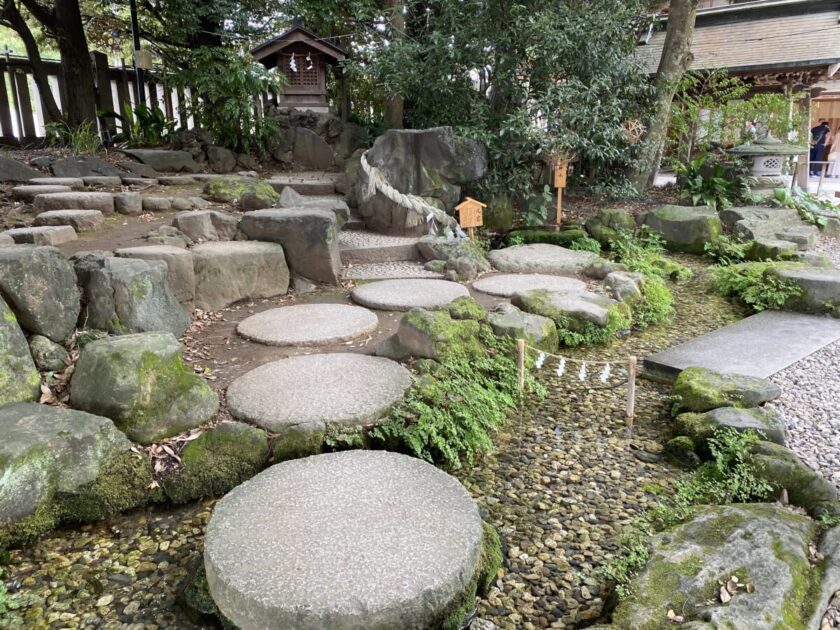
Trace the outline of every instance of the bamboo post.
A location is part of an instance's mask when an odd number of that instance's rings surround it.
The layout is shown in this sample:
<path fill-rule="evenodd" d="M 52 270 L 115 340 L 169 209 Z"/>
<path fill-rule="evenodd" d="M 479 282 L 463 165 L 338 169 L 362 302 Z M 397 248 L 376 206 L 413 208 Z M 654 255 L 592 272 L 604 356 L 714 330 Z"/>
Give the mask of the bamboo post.
<path fill-rule="evenodd" d="M 627 427 L 632 431 L 635 413 L 635 394 L 636 386 L 637 358 L 631 355 L 628 359 L 628 378 L 627 401 Z"/>
<path fill-rule="evenodd" d="M 518 360 L 519 382 L 519 389 L 523 391 L 525 384 L 525 340 L 520 338 L 517 342 L 518 352 Z"/>

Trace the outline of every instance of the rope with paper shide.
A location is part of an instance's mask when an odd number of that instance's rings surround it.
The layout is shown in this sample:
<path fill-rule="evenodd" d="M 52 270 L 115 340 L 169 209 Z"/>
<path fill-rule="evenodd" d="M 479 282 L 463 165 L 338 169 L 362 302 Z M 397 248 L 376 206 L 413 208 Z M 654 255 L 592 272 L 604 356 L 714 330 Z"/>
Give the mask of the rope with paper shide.
<path fill-rule="evenodd" d="M 518 363 L 520 388 L 524 388 L 526 365 L 526 354 L 528 350 L 537 353 L 531 369 L 539 370 L 546 366 L 546 362 L 550 359 L 555 366 L 554 371 L 557 377 L 562 378 L 566 376 L 574 377 L 576 372 L 576 378 L 578 382 L 589 382 L 595 376 L 603 385 L 592 389 L 613 389 L 627 385 L 627 421 L 628 427 L 632 428 L 635 411 L 635 391 L 637 368 L 637 358 L 633 356 L 628 357 L 626 364 L 622 365 L 614 361 L 610 362 L 575 359 L 552 353 L 528 345 L 524 339 L 518 339 Z M 607 385 L 609 380 L 616 377 L 620 378 L 626 374 L 626 379 L 614 384 Z"/>

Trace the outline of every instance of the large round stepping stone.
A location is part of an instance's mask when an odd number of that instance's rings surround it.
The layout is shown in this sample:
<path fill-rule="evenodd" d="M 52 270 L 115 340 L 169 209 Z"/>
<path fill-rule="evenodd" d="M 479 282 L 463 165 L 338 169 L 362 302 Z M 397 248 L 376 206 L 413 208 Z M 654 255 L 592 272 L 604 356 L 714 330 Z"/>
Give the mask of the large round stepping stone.
<path fill-rule="evenodd" d="M 531 290 L 543 290 L 557 292 L 582 292 L 587 290 L 586 284 L 582 281 L 574 278 L 542 274 L 506 274 L 487 277 L 476 281 L 472 284 L 474 289 L 483 293 L 503 297 L 510 297 L 518 293 Z"/>
<path fill-rule="evenodd" d="M 304 304 L 269 310 L 249 317 L 238 325 L 237 332 L 244 337 L 256 342 L 276 346 L 305 345 L 322 345 L 349 340 L 373 331 L 378 327 L 378 317 L 366 308 L 341 304 Z"/>
<path fill-rule="evenodd" d="M 602 260 L 598 255 L 591 252 L 572 250 L 551 244 L 535 243 L 537 244 L 518 245 L 488 252 L 488 261 L 499 271 L 513 273 L 560 274 L 571 273 L 581 273 Z"/>
<path fill-rule="evenodd" d="M 380 451 L 346 451 L 276 464 L 232 491 L 216 505 L 206 533 L 204 559 L 210 593 L 223 615 L 243 630 L 292 629 L 322 630 L 418 628 L 436 628 L 449 607 L 468 590 L 478 562 L 482 538 L 481 520 L 475 503 L 459 481 L 424 461 L 404 455 Z"/>
<path fill-rule="evenodd" d="M 463 285 L 450 281 L 426 279 L 396 279 L 370 283 L 356 287 L 351 294 L 352 299 L 359 304 L 373 309 L 396 311 L 407 311 L 413 308 L 420 308 L 433 310 L 441 308 L 460 297 L 469 296 L 469 292 Z"/>
<path fill-rule="evenodd" d="M 338 353 L 298 356 L 266 364 L 251 371 L 234 381 L 227 389 L 227 401 L 230 412 L 236 418 L 252 422 L 271 431 L 282 432 L 294 427 L 301 430 L 322 431 L 328 422 L 353 426 L 366 424 L 379 419 L 400 400 L 412 381 L 410 373 L 399 364 L 388 359 L 363 355 Z"/>

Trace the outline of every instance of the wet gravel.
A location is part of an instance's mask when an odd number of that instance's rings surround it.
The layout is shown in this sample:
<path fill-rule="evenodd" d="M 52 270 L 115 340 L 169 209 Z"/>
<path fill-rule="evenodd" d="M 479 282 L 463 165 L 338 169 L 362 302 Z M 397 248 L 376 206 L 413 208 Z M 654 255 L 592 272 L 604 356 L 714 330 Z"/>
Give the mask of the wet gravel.
<path fill-rule="evenodd" d="M 601 616 L 606 594 L 598 573 L 617 552 L 616 540 L 622 527 L 669 488 L 678 471 L 659 461 L 660 444 L 668 433 L 668 387 L 642 379 L 638 381 L 637 414 L 633 434 L 625 432 L 625 388 L 603 389 L 597 377 L 580 384 L 575 369 L 558 378 L 549 359 L 539 374 L 549 391 L 548 397 L 518 414 L 497 436 L 497 452 L 480 457 L 472 466 L 453 472 L 471 490 L 487 519 L 500 530 L 506 561 L 489 596 L 479 604 L 479 616 L 503 629 L 558 628 L 575 627 Z M 13 551 L 4 575 L 20 606 L 7 626 L 24 628 L 187 629 L 198 628 L 176 604 L 176 595 L 190 564 L 200 557 L 203 533 L 213 501 L 175 509 L 153 509 L 122 515 L 107 523 L 57 530 L 29 548 Z M 644 356 L 730 323 L 743 315 L 733 305 L 707 291 L 704 276 L 676 288 L 677 314 L 670 323 L 618 340 L 607 346 L 562 352 L 569 358 L 624 362 L 628 355 Z"/>

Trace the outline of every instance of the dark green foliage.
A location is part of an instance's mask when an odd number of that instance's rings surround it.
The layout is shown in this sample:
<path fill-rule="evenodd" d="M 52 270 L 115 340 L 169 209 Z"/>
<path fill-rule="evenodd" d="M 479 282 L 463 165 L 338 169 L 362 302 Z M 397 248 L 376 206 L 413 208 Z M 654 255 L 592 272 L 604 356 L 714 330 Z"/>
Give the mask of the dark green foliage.
<path fill-rule="evenodd" d="M 795 187 L 792 191 L 786 188 L 779 188 L 774 191 L 773 203 L 777 206 L 796 209 L 802 219 L 821 228 L 825 226 L 827 219 L 833 217 L 840 218 L 840 207 L 828 200 L 821 199 L 812 193 L 806 193 L 800 187 Z"/>
<path fill-rule="evenodd" d="M 612 340 L 619 331 L 630 329 L 631 323 L 631 311 L 624 303 L 618 303 L 609 308 L 606 326 L 600 326 L 592 322 L 578 322 L 566 317 L 555 318 L 560 344 L 567 347 L 572 347 L 604 344 Z"/>
<path fill-rule="evenodd" d="M 704 249 L 705 255 L 710 258 L 717 264 L 726 266 L 743 262 L 747 259 L 748 254 L 750 250 L 751 242 L 742 242 L 729 235 L 722 235 L 714 240 L 705 244 Z"/>
<path fill-rule="evenodd" d="M 532 377 L 527 376 L 525 392 L 519 391 L 515 349 L 512 341 L 498 339 L 486 330 L 481 334 L 487 349 L 482 357 L 474 358 L 453 356 L 444 360 L 436 370 L 419 381 L 393 411 L 389 419 L 371 430 L 370 437 L 384 445 L 401 445 L 414 455 L 427 461 L 444 463 L 459 468 L 464 460 L 471 463 L 475 454 L 493 448 L 491 433 L 505 422 L 507 414 L 521 402 L 525 393 L 531 392 L 541 397 L 544 392 Z"/>
<path fill-rule="evenodd" d="M 103 109 L 98 112 L 98 117 L 117 119 L 121 121 L 121 132 L 113 138 L 115 142 L 122 143 L 130 147 L 155 146 L 163 144 L 175 129 L 177 122 L 173 119 L 167 119 L 162 110 L 156 106 L 152 107 L 142 103 L 133 108 L 129 101 L 123 105 L 123 115 Z"/>
<path fill-rule="evenodd" d="M 646 277 L 656 276 L 677 281 L 687 279 L 692 276 L 691 270 L 667 257 L 662 239 L 656 234 L 645 228 L 641 228 L 635 232 L 619 231 L 618 236 L 610 241 L 610 257 L 617 262 L 623 264 L 631 271 L 643 273 Z"/>
<path fill-rule="evenodd" d="M 580 251 L 588 251 L 594 253 L 601 253 L 601 244 L 596 240 L 588 236 L 583 236 L 571 242 L 569 249 Z"/>
<path fill-rule="evenodd" d="M 550 244 L 565 247 L 570 247 L 578 240 L 587 238 L 586 233 L 580 229 L 567 229 L 560 231 L 556 231 L 544 229 L 531 229 L 527 230 L 517 230 L 508 234 L 505 241 L 508 246 L 525 244 L 540 243 Z"/>
<path fill-rule="evenodd" d="M 681 197 L 690 200 L 693 206 L 707 205 L 713 209 L 720 210 L 730 207 L 736 203 L 752 201 L 750 188 L 754 183 L 754 179 L 749 174 L 749 167 L 740 162 L 725 160 L 709 153 L 703 153 L 686 163 L 678 164 L 676 168 L 677 180 L 681 190 Z"/>
<path fill-rule="evenodd" d="M 644 329 L 652 325 L 660 323 L 672 315 L 674 311 L 673 304 L 673 295 L 660 276 L 651 275 L 646 277 L 642 289 L 643 296 L 642 300 L 633 305 L 633 326 L 638 329 Z"/>
<path fill-rule="evenodd" d="M 722 295 L 736 298 L 755 312 L 771 309 L 782 309 L 789 303 L 802 295 L 802 289 L 794 283 L 781 278 L 773 272 L 781 265 L 798 265 L 793 263 L 756 262 L 724 266 L 718 266 L 713 269 L 712 281 L 714 286 Z"/>

